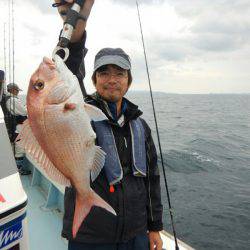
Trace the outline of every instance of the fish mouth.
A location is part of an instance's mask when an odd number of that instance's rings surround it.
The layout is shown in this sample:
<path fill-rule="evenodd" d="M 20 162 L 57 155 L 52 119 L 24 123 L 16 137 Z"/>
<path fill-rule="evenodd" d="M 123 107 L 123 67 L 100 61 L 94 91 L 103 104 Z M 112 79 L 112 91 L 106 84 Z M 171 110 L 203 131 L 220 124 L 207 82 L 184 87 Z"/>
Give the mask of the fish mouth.
<path fill-rule="evenodd" d="M 73 87 L 74 86 L 69 86 L 65 84 L 62 82 L 58 82 L 58 83 L 51 91 L 48 95 L 47 98 L 47 103 L 50 104 L 59 104 L 64 102 L 70 98 L 76 91 Z"/>

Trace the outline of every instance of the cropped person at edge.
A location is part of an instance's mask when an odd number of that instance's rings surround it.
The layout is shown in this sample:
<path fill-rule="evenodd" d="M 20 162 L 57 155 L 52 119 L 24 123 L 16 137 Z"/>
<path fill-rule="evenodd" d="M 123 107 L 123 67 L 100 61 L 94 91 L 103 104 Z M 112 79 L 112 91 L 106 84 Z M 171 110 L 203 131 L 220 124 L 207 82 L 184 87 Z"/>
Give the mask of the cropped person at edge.
<path fill-rule="evenodd" d="M 69 240 L 68 250 L 142 250 L 151 249 L 162 250 L 162 242 L 159 232 L 163 229 L 159 171 L 157 165 L 157 155 L 149 126 L 141 117 L 142 113 L 137 106 L 124 97 L 132 82 L 130 57 L 122 49 L 104 48 L 98 52 L 95 58 L 94 67 L 92 78 L 96 91 L 93 95 L 87 95 L 84 101 L 101 109 L 109 119 L 107 123 L 109 133 L 114 134 L 113 139 L 108 142 L 103 140 L 102 133 L 104 128 L 94 123 L 92 124 L 97 136 L 96 144 L 100 146 L 107 154 L 104 168 L 96 180 L 91 185 L 92 189 L 97 193 L 115 209 L 117 217 L 98 207 L 93 207 L 78 231 L 76 238 L 72 237 L 72 228 L 75 200 L 75 191 L 73 187 L 65 189 L 65 212 L 63 222 L 62 236 Z M 85 29 L 87 23 L 81 19 L 77 25 L 69 45 L 70 55 L 66 63 L 70 70 L 82 81 L 85 75 L 84 62 L 86 34 Z M 88 18 L 95 0 L 86 0 L 80 14 Z M 73 0 L 67 0 L 68 4 L 58 6 L 59 15 L 65 20 L 67 9 L 71 7 Z M 111 151 L 106 147 L 107 143 L 112 144 L 116 152 Z M 115 156 L 115 161 L 109 159 L 109 155 Z M 55 3 L 60 3 L 60 0 L 55 0 Z"/>

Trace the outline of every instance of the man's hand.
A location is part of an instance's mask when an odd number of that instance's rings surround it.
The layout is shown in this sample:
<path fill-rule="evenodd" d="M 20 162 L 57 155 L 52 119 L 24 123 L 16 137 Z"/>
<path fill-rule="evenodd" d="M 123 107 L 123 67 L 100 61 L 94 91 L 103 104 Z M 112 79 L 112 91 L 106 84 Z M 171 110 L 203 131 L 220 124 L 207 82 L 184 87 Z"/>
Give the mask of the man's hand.
<path fill-rule="evenodd" d="M 85 30 L 86 25 L 86 21 L 84 21 L 81 19 L 79 20 L 78 21 L 76 27 L 73 33 L 71 38 L 71 42 L 76 42 L 80 41 Z M 91 10 L 95 0 L 85 0 L 84 5 L 80 12 L 81 15 L 87 18 L 89 17 Z M 58 11 L 63 20 L 65 21 L 66 17 L 67 10 L 71 7 L 74 1 L 75 0 L 64 0 L 69 3 L 58 7 Z M 55 3 L 59 3 L 62 1 L 60 0 L 54 0 Z"/>
<path fill-rule="evenodd" d="M 149 234 L 150 250 L 162 250 L 163 243 L 159 232 L 150 231 Z"/>

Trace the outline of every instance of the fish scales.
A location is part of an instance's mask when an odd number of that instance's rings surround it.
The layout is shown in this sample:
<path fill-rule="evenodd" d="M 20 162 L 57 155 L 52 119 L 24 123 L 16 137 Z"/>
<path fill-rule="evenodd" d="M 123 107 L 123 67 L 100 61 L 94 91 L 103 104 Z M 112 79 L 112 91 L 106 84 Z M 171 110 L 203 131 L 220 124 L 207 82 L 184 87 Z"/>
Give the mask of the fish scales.
<path fill-rule="evenodd" d="M 77 128 L 73 129 L 73 131 L 69 131 L 69 127 L 68 129 L 69 124 L 64 122 L 60 122 L 59 117 L 52 117 L 55 112 L 51 112 L 52 116 L 48 113 L 45 114 L 47 117 L 45 126 L 47 129 L 53 136 L 48 145 L 48 150 L 51 151 L 54 149 L 57 153 L 55 159 L 53 159 L 53 164 L 60 164 L 56 161 L 62 162 L 65 169 L 64 171 L 70 170 L 72 172 L 77 173 L 74 168 L 78 169 L 80 164 L 85 161 L 88 154 L 84 154 L 80 153 L 80 149 L 87 151 L 84 144 L 84 138 L 81 138 L 81 134 Z M 51 126 L 56 118 L 58 122 L 57 122 L 56 126 Z M 62 138 L 61 131 L 65 131 L 66 133 Z M 67 133 L 71 133 L 73 132 L 72 136 L 70 137 L 67 136 Z M 92 167 L 87 165 L 86 167 L 89 169 Z M 72 117 L 69 119 L 73 121 Z M 84 145 L 79 145 L 79 142 L 82 144 Z M 71 174 L 67 174 L 67 178 L 68 176 Z M 81 140 L 79 141 L 79 137 Z M 66 165 L 69 164 L 70 166 Z"/>

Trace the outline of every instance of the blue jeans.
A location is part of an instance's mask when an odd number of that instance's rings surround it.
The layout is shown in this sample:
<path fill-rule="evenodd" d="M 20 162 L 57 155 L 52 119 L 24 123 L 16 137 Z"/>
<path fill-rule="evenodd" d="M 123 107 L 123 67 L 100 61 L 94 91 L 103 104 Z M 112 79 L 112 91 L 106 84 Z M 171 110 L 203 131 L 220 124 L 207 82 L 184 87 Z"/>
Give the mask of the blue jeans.
<path fill-rule="evenodd" d="M 68 248 L 68 250 L 149 250 L 149 241 L 148 236 L 146 233 L 144 234 L 139 235 L 125 243 L 109 244 L 95 244 L 81 243 L 73 241 L 69 241 Z"/>

